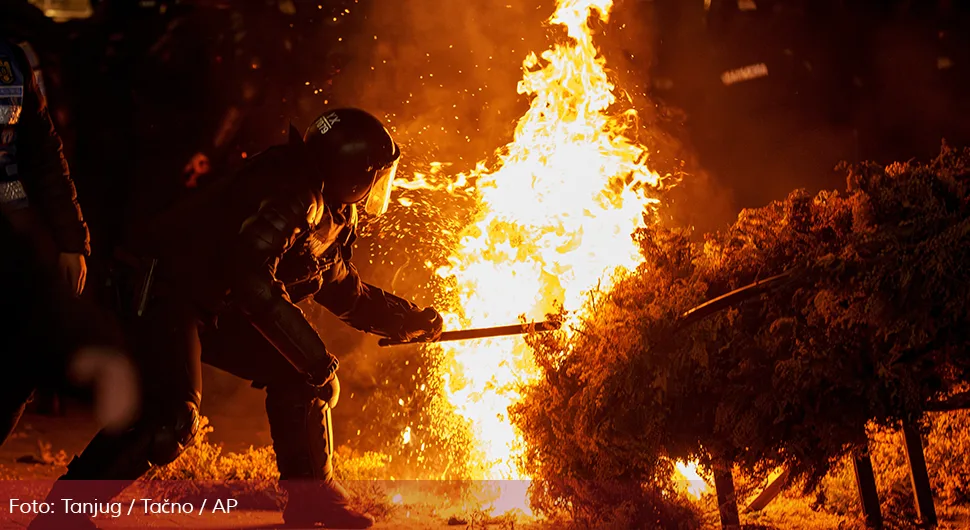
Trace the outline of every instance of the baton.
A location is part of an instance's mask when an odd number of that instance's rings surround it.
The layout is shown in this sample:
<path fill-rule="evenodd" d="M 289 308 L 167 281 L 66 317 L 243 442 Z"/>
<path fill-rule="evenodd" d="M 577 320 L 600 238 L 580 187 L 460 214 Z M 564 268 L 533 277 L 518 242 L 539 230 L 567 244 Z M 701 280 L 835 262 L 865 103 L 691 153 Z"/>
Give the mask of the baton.
<path fill-rule="evenodd" d="M 560 330 L 561 322 L 553 320 L 547 320 L 541 322 L 511 325 L 450 331 L 443 332 L 437 340 L 398 341 L 387 338 L 380 339 L 379 345 L 383 347 L 408 344 L 455 341 L 525 334 L 532 332 L 530 331 L 541 332 Z"/>

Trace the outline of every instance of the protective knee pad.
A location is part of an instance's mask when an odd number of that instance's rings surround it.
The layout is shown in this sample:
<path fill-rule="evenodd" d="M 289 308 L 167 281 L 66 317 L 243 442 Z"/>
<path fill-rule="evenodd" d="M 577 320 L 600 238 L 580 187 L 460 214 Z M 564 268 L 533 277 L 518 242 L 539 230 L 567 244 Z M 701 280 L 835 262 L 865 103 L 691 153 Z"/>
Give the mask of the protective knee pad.
<path fill-rule="evenodd" d="M 198 408 L 193 402 L 182 402 L 168 411 L 164 416 L 151 423 L 150 427 L 153 431 L 151 442 L 149 448 L 149 461 L 156 466 L 165 465 L 174 461 L 185 449 L 193 444 L 199 429 L 200 419 Z"/>
<path fill-rule="evenodd" d="M 330 409 L 334 408 L 339 400 L 340 392 L 340 385 L 338 377 L 334 374 L 332 380 L 325 385 L 326 389 L 322 394 L 318 389 L 317 396 L 323 400 Z"/>
<path fill-rule="evenodd" d="M 301 379 L 292 381 L 254 384 L 253 387 L 266 389 L 267 395 L 267 407 L 271 408 L 301 406 L 313 406 L 314 400 L 319 399 L 323 401 L 325 406 L 331 409 L 335 408 L 340 396 L 340 383 L 336 373 L 331 381 L 320 387 L 316 387 Z"/>

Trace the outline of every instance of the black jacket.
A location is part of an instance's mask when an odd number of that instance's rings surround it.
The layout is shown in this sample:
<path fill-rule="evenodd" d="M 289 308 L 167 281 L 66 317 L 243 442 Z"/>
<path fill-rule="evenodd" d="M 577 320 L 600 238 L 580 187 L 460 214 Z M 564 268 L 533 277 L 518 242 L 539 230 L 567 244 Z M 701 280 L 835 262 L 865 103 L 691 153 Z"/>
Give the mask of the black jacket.
<path fill-rule="evenodd" d="M 335 361 L 296 303 L 311 297 L 355 328 L 391 337 L 400 337 L 408 313 L 418 308 L 413 304 L 362 281 L 349 261 L 356 228 L 356 216 L 352 206 L 332 207 L 321 199 L 321 184 L 300 140 L 273 148 L 253 158 L 241 172 L 206 187 L 147 225 L 131 232 L 128 247 L 137 255 L 158 259 L 159 293 L 185 298 L 206 313 L 216 316 L 227 309 L 240 309 L 271 344 L 299 370 L 314 378 L 323 378 Z"/>
<path fill-rule="evenodd" d="M 88 229 L 77 201 L 77 195 L 63 152 L 62 144 L 50 117 L 46 101 L 33 76 L 30 63 L 20 47 L 0 37 L 0 105 L 6 109 L 0 121 L 0 182 L 20 181 L 32 207 L 36 208 L 50 230 L 60 252 L 88 254 L 90 250 Z"/>

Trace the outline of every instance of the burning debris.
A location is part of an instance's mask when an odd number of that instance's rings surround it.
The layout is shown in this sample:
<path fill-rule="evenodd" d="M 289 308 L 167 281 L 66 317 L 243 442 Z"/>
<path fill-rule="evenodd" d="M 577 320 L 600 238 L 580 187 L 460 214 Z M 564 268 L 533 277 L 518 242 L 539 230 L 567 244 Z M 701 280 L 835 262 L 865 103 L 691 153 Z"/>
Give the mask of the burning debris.
<path fill-rule="evenodd" d="M 573 334 L 552 334 L 531 338 L 542 377 L 513 408 L 513 418 L 526 440 L 526 470 L 536 483 L 531 498 L 539 511 L 597 525 L 612 522 L 634 528 L 651 521 L 691 521 L 691 511 L 672 491 L 671 474 L 675 459 L 699 460 L 703 471 L 734 465 L 753 477 L 762 477 L 782 466 L 797 483 L 812 491 L 842 457 L 865 444 L 867 422 L 893 428 L 900 420 L 918 422 L 929 402 L 946 396 L 970 380 L 970 365 L 961 353 L 967 340 L 968 280 L 961 264 L 967 260 L 969 211 L 966 183 L 970 152 L 947 149 L 932 164 L 851 167 L 847 196 L 826 191 L 813 198 L 800 191 L 768 207 L 743 211 L 735 225 L 700 244 L 692 242 L 688 231 L 646 227 L 637 236 L 645 263 L 590 300 L 586 314 Z M 683 329 L 678 326 L 679 315 L 706 300 L 759 278 L 795 270 L 789 282 Z"/>

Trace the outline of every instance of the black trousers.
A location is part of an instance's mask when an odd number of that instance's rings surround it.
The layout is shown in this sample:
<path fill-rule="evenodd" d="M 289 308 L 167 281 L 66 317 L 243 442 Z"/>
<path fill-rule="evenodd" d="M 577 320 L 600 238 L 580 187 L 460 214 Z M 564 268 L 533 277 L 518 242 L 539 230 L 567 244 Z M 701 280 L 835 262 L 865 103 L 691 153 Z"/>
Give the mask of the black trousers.
<path fill-rule="evenodd" d="M 202 386 L 201 365 L 206 363 L 263 387 L 286 386 L 306 387 L 306 377 L 300 373 L 266 341 L 241 313 L 231 312 L 221 315 L 215 325 L 204 324 L 195 309 L 190 305 L 168 300 L 158 300 L 133 324 L 136 336 L 136 357 L 139 364 L 146 397 L 165 407 L 171 402 L 190 402 L 201 406 Z"/>
<path fill-rule="evenodd" d="M 119 436 L 101 432 L 70 465 L 65 480 L 134 481 L 153 465 L 166 464 L 175 459 L 192 439 L 202 396 L 201 366 L 204 362 L 250 381 L 267 391 L 266 407 L 281 480 L 332 480 L 332 441 L 329 405 L 318 399 L 307 379 L 283 358 L 240 313 L 228 312 L 220 317 L 217 325 L 204 324 L 195 307 L 178 299 L 166 297 L 152 301 L 144 314 L 132 323 L 134 357 L 140 368 L 144 397 L 142 414 L 135 427 Z M 115 492 L 100 492 L 101 498 L 110 498 Z"/>
<path fill-rule="evenodd" d="M 63 279 L 54 266 L 56 254 L 38 219 L 28 209 L 12 213 L 0 207 L 0 324 L 0 445 L 15 428 L 32 393 L 40 387 L 74 392 L 67 376 L 70 361 L 76 351 L 84 347 L 109 347 L 120 350 L 123 342 L 116 323 L 92 304 L 76 297 L 67 288 Z"/>

